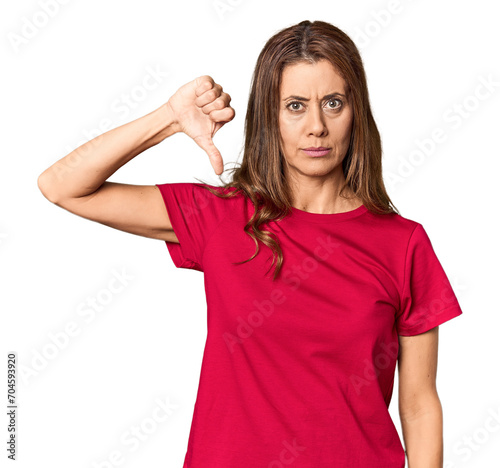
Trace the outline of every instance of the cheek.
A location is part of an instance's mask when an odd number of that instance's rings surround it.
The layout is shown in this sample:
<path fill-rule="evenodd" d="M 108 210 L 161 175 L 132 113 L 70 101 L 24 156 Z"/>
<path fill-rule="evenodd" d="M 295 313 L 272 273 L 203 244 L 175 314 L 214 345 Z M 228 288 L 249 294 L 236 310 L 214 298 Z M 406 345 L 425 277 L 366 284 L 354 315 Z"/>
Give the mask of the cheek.
<path fill-rule="evenodd" d="M 351 130 L 350 125 L 346 124 L 346 125 L 342 127 L 341 134 L 343 138 L 344 139 L 349 139 L 350 137 Z"/>
<path fill-rule="evenodd" d="M 353 116 L 352 112 L 349 112 L 346 116 L 346 117 L 343 123 L 343 129 L 344 133 L 349 137 L 353 126 Z"/>
<path fill-rule="evenodd" d="M 341 122 L 333 122 L 329 129 L 331 134 L 335 135 L 338 140 L 349 140 L 351 135 L 352 124 L 350 120 L 346 120 Z"/>
<path fill-rule="evenodd" d="M 280 123 L 280 133 L 283 140 L 284 145 L 287 146 L 293 143 L 297 134 L 297 133 L 294 129 L 296 128 L 291 123 L 285 120 L 281 120 Z"/>

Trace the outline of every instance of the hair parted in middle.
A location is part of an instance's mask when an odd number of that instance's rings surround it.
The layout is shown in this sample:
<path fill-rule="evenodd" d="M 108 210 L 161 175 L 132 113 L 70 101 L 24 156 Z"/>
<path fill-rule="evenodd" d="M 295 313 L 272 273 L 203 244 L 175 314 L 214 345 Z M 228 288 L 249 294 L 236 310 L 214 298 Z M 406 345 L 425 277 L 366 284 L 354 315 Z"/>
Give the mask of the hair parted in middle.
<path fill-rule="evenodd" d="M 341 165 L 346 182 L 341 189 L 339 195 L 345 197 L 344 192 L 347 187 L 372 212 L 379 214 L 399 213 L 386 192 L 382 174 L 382 148 L 380 135 L 371 111 L 366 77 L 361 56 L 354 42 L 341 30 L 328 22 L 307 20 L 281 30 L 269 39 L 260 53 L 253 74 L 245 121 L 245 134 L 242 163 L 232 169 L 232 179 L 214 190 L 199 179 L 202 186 L 219 197 L 228 198 L 242 194 L 253 202 L 255 210 L 243 229 L 254 240 L 256 249 L 252 257 L 237 264 L 249 262 L 258 254 L 260 241 L 273 250 L 273 263 L 277 260 L 273 281 L 278 276 L 284 258 L 279 242 L 272 232 L 260 228 L 268 222 L 280 220 L 291 212 L 291 191 L 284 172 L 285 163 L 279 127 L 280 88 L 283 71 L 285 67 L 302 62 L 313 64 L 321 60 L 327 60 L 333 65 L 345 82 L 347 97 L 353 108 L 353 123 L 349 147 Z"/>

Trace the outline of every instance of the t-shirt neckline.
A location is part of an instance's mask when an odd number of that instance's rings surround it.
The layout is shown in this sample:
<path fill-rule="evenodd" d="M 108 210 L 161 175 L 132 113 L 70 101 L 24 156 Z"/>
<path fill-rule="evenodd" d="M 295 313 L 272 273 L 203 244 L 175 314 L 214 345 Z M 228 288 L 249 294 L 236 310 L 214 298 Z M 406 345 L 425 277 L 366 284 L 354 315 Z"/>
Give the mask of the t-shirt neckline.
<path fill-rule="evenodd" d="M 368 211 L 367 207 L 365 205 L 361 205 L 357 208 L 349 211 L 329 214 L 314 213 L 301 210 L 292 206 L 291 209 L 291 219 L 300 219 L 305 221 L 314 222 L 327 223 L 338 222 L 347 220 L 355 218 L 363 214 Z"/>

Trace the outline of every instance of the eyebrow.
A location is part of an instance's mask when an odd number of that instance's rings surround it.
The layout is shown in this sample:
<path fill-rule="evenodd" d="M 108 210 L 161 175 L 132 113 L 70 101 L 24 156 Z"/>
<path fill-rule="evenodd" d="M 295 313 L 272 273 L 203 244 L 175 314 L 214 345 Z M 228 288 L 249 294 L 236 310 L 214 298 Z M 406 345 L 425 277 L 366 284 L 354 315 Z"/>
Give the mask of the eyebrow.
<path fill-rule="evenodd" d="M 329 99 L 333 98 L 337 96 L 341 96 L 345 98 L 347 97 L 344 94 L 337 92 L 334 93 L 328 94 L 323 97 L 322 100 Z M 288 97 L 282 100 L 285 101 L 289 99 L 295 99 L 295 100 L 308 102 L 310 100 L 303 97 L 294 95 L 292 95 Z"/>

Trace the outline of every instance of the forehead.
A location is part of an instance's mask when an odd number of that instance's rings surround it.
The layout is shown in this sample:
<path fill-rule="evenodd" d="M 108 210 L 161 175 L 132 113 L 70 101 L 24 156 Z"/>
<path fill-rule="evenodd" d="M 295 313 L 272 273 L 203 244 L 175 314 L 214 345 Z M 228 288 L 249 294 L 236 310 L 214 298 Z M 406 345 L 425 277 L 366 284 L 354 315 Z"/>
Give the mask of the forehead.
<path fill-rule="evenodd" d="M 345 82 L 334 66 L 328 60 L 322 60 L 313 64 L 306 62 L 301 62 L 286 66 L 283 71 L 281 80 L 280 91 L 281 96 L 285 97 L 292 94 L 304 97 L 321 97 L 327 94 L 337 92 L 345 94 Z"/>

